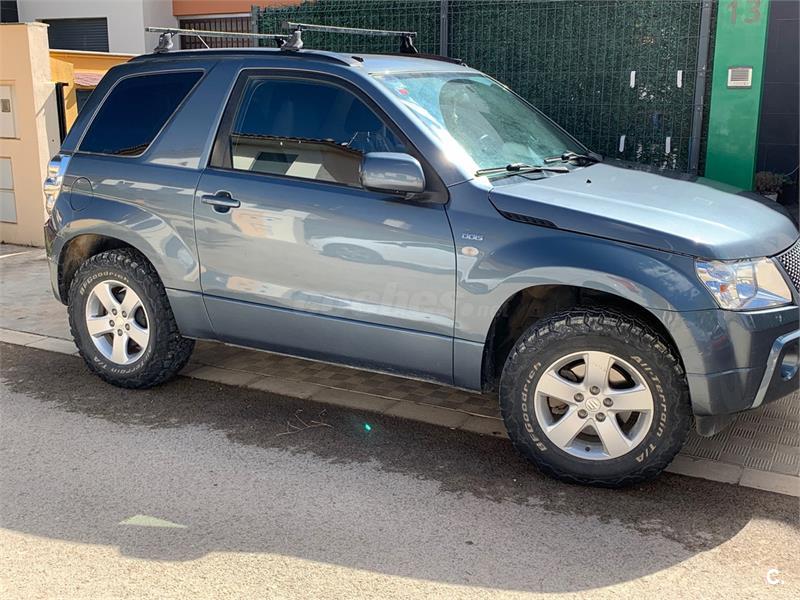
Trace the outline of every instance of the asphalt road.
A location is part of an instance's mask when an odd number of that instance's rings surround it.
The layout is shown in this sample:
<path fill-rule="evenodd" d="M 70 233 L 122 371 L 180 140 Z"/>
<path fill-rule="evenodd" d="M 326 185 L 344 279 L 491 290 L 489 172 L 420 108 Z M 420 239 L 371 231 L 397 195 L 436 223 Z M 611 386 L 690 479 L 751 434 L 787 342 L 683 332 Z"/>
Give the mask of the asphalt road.
<path fill-rule="evenodd" d="M 428 597 L 459 598 L 551 594 L 627 597 L 798 597 L 800 590 L 798 499 L 673 475 L 623 492 L 582 488 L 550 481 L 516 456 L 506 441 L 185 378 L 140 393 L 113 388 L 88 374 L 79 358 L 0 344 L 0 596 L 4 598 L 132 598 L 201 597 L 285 598 Z"/>

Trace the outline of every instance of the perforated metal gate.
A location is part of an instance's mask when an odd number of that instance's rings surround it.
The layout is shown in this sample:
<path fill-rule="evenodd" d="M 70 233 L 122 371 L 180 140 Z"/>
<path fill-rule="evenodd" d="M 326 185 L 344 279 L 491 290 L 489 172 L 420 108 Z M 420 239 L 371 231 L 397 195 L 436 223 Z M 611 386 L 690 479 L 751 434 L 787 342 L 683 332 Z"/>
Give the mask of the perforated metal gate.
<path fill-rule="evenodd" d="M 221 31 L 241 33 L 251 33 L 251 17 L 244 16 L 242 17 L 199 17 L 180 20 L 179 25 L 181 29 L 189 29 L 211 31 Z M 195 36 L 181 35 L 180 40 L 181 49 L 201 49 L 206 47 L 215 48 L 248 47 L 256 45 L 252 40 L 244 38 L 236 38 L 208 37 L 201 39 Z"/>
<path fill-rule="evenodd" d="M 318 0 L 292 6 L 259 10 L 252 14 L 259 32 L 276 33 L 285 20 L 333 25 L 418 31 L 416 44 L 420 51 L 458 58 L 509 85 L 589 146 L 602 154 L 666 169 L 696 170 L 703 136 L 702 121 L 710 24 L 716 4 L 710 0 Z M 308 32 L 304 36 L 306 46 L 347 52 L 396 52 L 397 40 Z"/>

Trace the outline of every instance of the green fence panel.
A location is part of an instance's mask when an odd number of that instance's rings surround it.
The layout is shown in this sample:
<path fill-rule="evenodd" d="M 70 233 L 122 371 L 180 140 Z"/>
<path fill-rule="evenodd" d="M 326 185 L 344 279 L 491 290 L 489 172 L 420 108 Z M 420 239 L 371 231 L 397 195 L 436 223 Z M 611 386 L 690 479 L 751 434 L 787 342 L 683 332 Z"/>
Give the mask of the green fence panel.
<path fill-rule="evenodd" d="M 258 14 L 258 31 L 262 33 L 282 33 L 281 25 L 285 21 L 289 21 L 328 25 L 380 29 L 414 31 L 418 32 L 416 46 L 420 52 L 436 54 L 439 49 L 439 0 L 320 0 L 316 2 L 306 1 L 298 5 L 263 9 Z M 308 31 L 303 33 L 305 47 L 352 53 L 391 53 L 399 51 L 399 41 L 390 37 L 376 37 Z"/>
<path fill-rule="evenodd" d="M 280 8 L 268 8 L 258 13 L 258 29 L 263 33 L 277 32 L 285 20 L 344 26 L 418 31 L 417 45 L 421 52 L 438 53 L 440 48 L 440 18 L 443 2 L 447 2 L 447 54 L 487 73 L 510 86 L 594 150 L 608 156 L 639 162 L 658 168 L 688 170 L 702 0 L 317 0 Z M 308 32 L 303 35 L 307 47 L 349 52 L 396 52 L 398 42 L 391 38 L 376 38 Z"/>

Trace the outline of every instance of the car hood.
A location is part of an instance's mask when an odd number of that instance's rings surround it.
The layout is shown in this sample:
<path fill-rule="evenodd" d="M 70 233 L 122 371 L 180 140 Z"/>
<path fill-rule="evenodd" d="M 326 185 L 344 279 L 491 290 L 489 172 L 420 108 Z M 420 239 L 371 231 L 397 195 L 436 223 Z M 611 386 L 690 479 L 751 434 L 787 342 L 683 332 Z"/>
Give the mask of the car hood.
<path fill-rule="evenodd" d="M 775 255 L 791 245 L 799 235 L 795 226 L 784 214 L 764 203 L 694 182 L 599 163 L 567 174 L 532 180 L 517 176 L 493 188 L 488 196 L 495 207 L 509 216 L 534 223 L 544 221 L 558 228 L 672 252 L 710 259 L 736 259 Z"/>

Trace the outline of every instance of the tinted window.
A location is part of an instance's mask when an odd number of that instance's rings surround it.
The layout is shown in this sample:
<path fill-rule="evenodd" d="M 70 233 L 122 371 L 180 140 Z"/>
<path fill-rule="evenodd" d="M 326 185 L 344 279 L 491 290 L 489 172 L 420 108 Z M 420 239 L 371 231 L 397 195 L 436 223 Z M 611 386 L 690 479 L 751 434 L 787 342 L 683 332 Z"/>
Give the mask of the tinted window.
<path fill-rule="evenodd" d="M 199 72 L 176 72 L 160 74 L 130 77 L 121 81 L 115 86 L 95 117 L 80 146 L 80 151 L 120 155 L 139 155 L 143 153 L 201 76 Z"/>
<path fill-rule="evenodd" d="M 251 78 L 245 86 L 230 136 L 232 165 L 234 169 L 320 180 L 359 186 L 359 169 L 363 153 L 380 151 L 393 152 L 406 152 L 405 146 L 371 109 L 349 91 L 334 85 L 304 81 L 257 78 Z"/>

